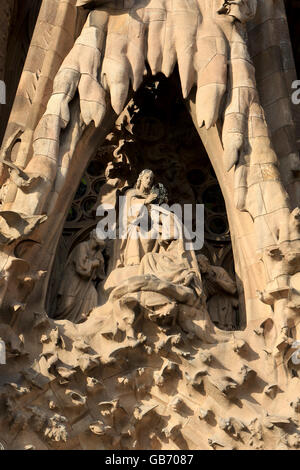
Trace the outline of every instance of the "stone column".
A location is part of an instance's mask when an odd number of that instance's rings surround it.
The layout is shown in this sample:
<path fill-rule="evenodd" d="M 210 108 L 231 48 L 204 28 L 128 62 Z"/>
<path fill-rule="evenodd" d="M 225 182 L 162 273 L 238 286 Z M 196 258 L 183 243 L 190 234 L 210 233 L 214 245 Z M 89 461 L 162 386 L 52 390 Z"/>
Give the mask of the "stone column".
<path fill-rule="evenodd" d="M 280 163 L 280 171 L 285 186 L 290 196 L 293 207 L 299 205 L 300 199 L 299 180 L 297 176 L 300 170 L 299 145 L 295 136 L 299 134 L 300 124 L 300 115 L 299 106 L 293 105 L 291 96 L 294 90 L 291 85 L 297 78 L 287 19 L 283 0 L 266 0 L 259 2 L 257 14 L 254 20 L 248 23 L 249 46 L 256 73 L 257 86 L 261 102 L 265 112 L 267 122 L 270 130 L 272 143 Z"/>

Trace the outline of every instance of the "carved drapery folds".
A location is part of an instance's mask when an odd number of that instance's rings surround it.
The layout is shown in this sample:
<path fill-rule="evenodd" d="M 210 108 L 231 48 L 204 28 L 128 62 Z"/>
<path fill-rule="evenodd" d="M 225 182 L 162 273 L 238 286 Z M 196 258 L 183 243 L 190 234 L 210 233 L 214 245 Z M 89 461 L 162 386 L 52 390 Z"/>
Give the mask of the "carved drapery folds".
<path fill-rule="evenodd" d="M 91 232 L 90 238 L 88 241 L 80 243 L 71 253 L 65 267 L 64 276 L 58 294 L 59 300 L 57 306 L 56 319 L 67 319 L 75 323 L 79 323 L 99 304 L 97 291 L 93 282 L 97 279 L 102 280 L 105 278 L 104 265 L 104 260 L 101 249 L 104 247 L 104 242 L 97 239 L 95 232 Z"/>

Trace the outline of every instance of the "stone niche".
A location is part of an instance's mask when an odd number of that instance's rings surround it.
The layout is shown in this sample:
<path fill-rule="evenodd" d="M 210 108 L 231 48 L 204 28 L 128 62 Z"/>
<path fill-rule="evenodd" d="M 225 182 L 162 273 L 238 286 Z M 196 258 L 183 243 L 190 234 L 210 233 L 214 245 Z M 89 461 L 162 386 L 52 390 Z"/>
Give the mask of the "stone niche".
<path fill-rule="evenodd" d="M 11 88 L 19 83 L 2 146 L 0 176 L 0 449 L 194 450 L 299 449 L 299 363 L 300 261 L 299 156 L 297 150 L 297 112 L 290 104 L 290 88 L 295 75 L 284 2 L 275 0 L 193 0 L 176 2 L 149 0 L 43 0 L 21 78 L 13 77 Z M 204 204 L 204 239 L 201 247 L 188 244 L 187 220 L 179 218 L 180 211 L 190 204 L 189 231 L 197 228 L 199 204 Z M 4 38 L 22 62 L 13 33 L 8 38 L 8 24 L 13 15 L 11 7 L 19 2 L 8 2 Z M 29 11 L 24 1 L 25 22 L 19 27 L 35 23 L 39 2 Z M 0 73 L 6 60 L 8 78 L 15 55 L 0 51 Z M 99 227 L 110 229 L 111 237 L 101 239 Z M 109 219 L 111 207 L 117 219 Z M 169 233 L 163 230 L 168 221 Z"/>
<path fill-rule="evenodd" d="M 179 204 L 183 209 L 185 204 L 191 205 L 195 218 L 195 204 L 204 204 L 205 236 L 203 247 L 196 252 L 205 255 L 213 266 L 224 268 L 233 282 L 238 284 L 239 290 L 234 287 L 235 320 L 234 329 L 244 328 L 246 324 L 242 284 L 236 279 L 229 227 L 224 199 L 216 175 L 182 98 L 179 86 L 177 69 L 169 80 L 161 74 L 155 77 L 149 76 L 121 115 L 115 128 L 106 138 L 102 146 L 98 148 L 88 165 L 81 179 L 66 220 L 55 261 L 48 294 L 48 312 L 51 317 L 55 316 L 58 289 L 64 276 L 64 267 L 70 254 L 79 243 L 86 241 L 99 220 L 96 216 L 97 207 L 105 201 L 113 198 L 115 187 L 109 184 L 108 170 L 114 165 L 114 180 L 120 179 L 118 188 L 121 192 L 134 185 L 143 168 L 152 169 L 157 179 L 167 189 L 169 206 Z M 107 276 L 111 268 L 109 252 L 112 248 L 110 241 L 104 250 L 105 262 L 105 272 Z M 98 290 L 103 294 L 98 278 L 94 283 Z M 240 293 L 241 308 L 238 307 Z"/>

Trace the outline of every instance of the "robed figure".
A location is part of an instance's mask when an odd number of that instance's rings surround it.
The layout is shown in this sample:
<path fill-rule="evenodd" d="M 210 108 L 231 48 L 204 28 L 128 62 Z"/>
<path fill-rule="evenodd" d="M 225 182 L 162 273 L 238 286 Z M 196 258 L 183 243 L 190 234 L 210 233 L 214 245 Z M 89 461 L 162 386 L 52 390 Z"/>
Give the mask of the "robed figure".
<path fill-rule="evenodd" d="M 55 319 L 66 319 L 71 321 L 77 323 L 85 319 L 92 309 L 99 305 L 98 298 L 98 294 L 95 284 L 95 280 L 102 280 L 105 278 L 104 265 L 104 258 L 102 252 L 104 245 L 103 240 L 99 240 L 96 235 L 95 230 L 91 234 L 90 239 L 77 245 L 68 258 L 64 273 L 64 277 L 59 290 L 57 310 Z"/>

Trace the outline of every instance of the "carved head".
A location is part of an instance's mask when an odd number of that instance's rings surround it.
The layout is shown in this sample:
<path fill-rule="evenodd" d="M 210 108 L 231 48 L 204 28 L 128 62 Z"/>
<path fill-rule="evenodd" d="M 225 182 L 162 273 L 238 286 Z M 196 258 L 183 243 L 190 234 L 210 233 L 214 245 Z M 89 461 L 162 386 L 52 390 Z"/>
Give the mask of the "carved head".
<path fill-rule="evenodd" d="M 218 11 L 219 14 L 226 14 L 233 17 L 243 23 L 249 21 L 255 17 L 257 6 L 257 0 L 225 0 L 222 6 Z"/>
<path fill-rule="evenodd" d="M 105 241 L 101 239 L 98 238 L 97 234 L 97 230 L 95 229 L 90 232 L 90 243 L 93 248 L 100 247 L 100 248 L 104 248 L 105 244 Z"/>
<path fill-rule="evenodd" d="M 140 189 L 144 190 L 148 192 L 150 191 L 153 185 L 154 179 L 154 172 L 153 174 L 152 170 L 146 169 L 142 171 L 139 176 L 136 185 L 136 189 Z"/>
<path fill-rule="evenodd" d="M 203 273 L 206 273 L 210 267 L 210 263 L 208 259 L 205 255 L 201 254 L 198 254 L 197 257 L 197 259 L 200 271 Z"/>

